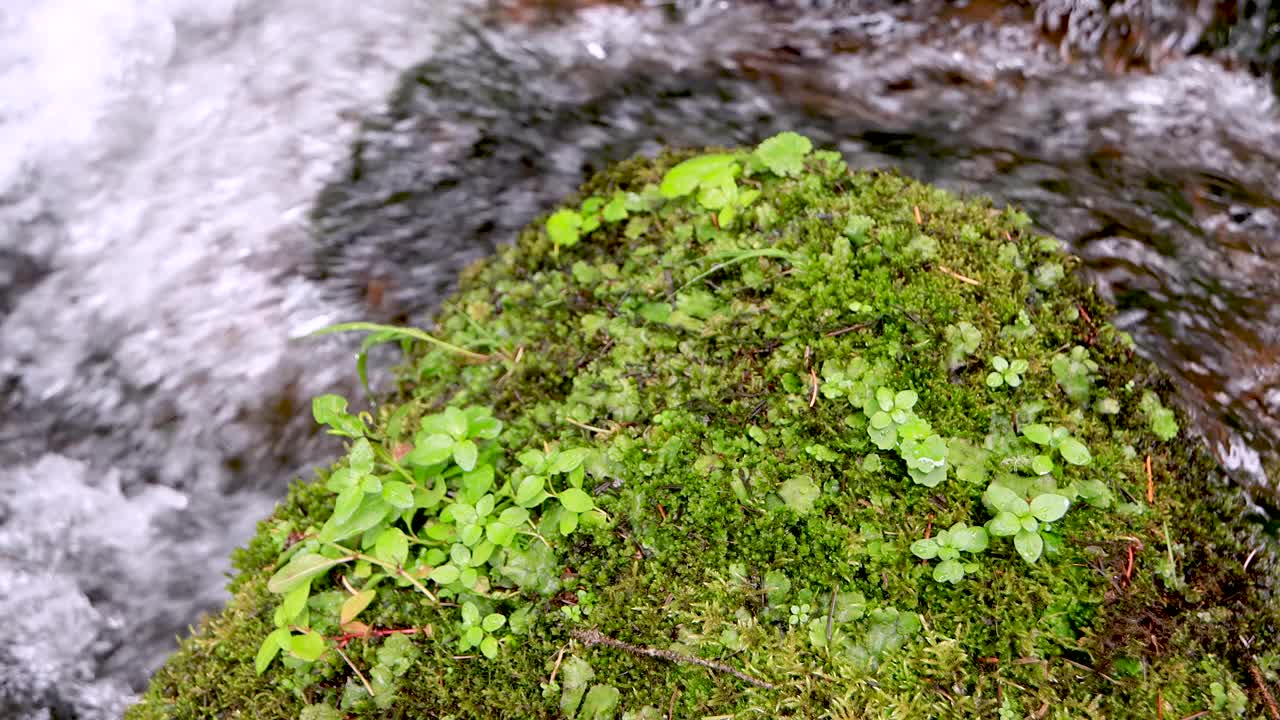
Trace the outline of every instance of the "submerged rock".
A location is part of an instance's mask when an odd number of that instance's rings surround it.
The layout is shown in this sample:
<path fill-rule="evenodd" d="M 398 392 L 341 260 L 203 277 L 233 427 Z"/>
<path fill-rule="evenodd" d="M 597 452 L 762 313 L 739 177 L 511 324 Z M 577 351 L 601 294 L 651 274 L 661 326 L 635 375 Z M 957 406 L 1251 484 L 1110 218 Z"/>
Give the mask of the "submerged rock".
<path fill-rule="evenodd" d="M 1028 217 L 885 173 L 850 172 L 841 157 L 784 133 L 753 150 L 629 160 L 593 178 L 571 204 L 525 230 L 516 245 L 467 271 L 428 335 L 401 334 L 413 350 L 375 416 L 352 416 L 338 397 L 317 399 L 315 418 L 351 440 L 349 456 L 312 483 L 300 483 L 235 560 L 234 598 L 171 658 L 129 717 L 897 717 L 1115 717 L 1263 713 L 1280 670 L 1277 544 L 1166 403 L 1170 386 L 1107 321 L 1111 309 L 1071 274 L 1077 262 L 1030 229 Z"/>

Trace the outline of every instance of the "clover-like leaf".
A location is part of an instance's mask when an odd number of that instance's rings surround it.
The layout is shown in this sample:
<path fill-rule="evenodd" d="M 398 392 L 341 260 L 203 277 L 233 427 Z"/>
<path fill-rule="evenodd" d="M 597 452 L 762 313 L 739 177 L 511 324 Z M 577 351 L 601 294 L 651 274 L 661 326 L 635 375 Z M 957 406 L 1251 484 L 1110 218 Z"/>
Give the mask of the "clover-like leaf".
<path fill-rule="evenodd" d="M 566 511 L 561 513 L 558 523 L 558 528 L 560 533 L 565 536 L 569 535 L 577 529 L 579 522 L 579 513 Z"/>
<path fill-rule="evenodd" d="M 965 572 L 963 565 L 957 560 L 952 559 L 941 562 L 934 568 L 933 575 L 934 580 L 940 582 L 949 582 L 954 584 L 959 582 L 963 579 Z"/>
<path fill-rule="evenodd" d="M 983 552 L 988 546 L 988 533 L 983 527 L 970 527 L 962 523 L 958 523 L 950 529 L 951 545 L 960 550 L 972 553 Z"/>
<path fill-rule="evenodd" d="M 1019 516 L 1026 514 L 1029 506 L 1025 500 L 1009 488 L 992 483 L 984 493 L 984 499 L 997 511 L 1007 512 Z"/>
<path fill-rule="evenodd" d="M 930 538 L 926 538 L 914 541 L 910 547 L 911 552 L 918 557 L 924 559 L 932 559 L 936 557 L 938 553 L 938 543 L 936 539 Z"/>
<path fill-rule="evenodd" d="M 469 628 L 476 625 L 480 622 L 480 615 L 478 607 L 473 601 L 466 601 L 461 608 L 461 615 L 463 626 Z"/>
<path fill-rule="evenodd" d="M 497 657 L 499 649 L 499 644 L 496 638 L 490 636 L 486 636 L 480 641 L 479 646 L 481 653 L 487 658 L 492 660 Z"/>
<path fill-rule="evenodd" d="M 518 505 L 524 507 L 530 507 L 537 504 L 535 501 L 542 495 L 545 482 L 545 477 L 538 475 L 532 475 L 521 480 L 516 489 L 514 501 Z"/>
<path fill-rule="evenodd" d="M 373 549 L 373 555 L 384 562 L 399 566 L 403 565 L 407 557 L 409 548 L 407 536 L 397 528 L 393 527 L 385 530 L 380 533 Z"/>
<path fill-rule="evenodd" d="M 1074 465 L 1081 466 L 1089 464 L 1092 457 L 1087 447 L 1079 441 L 1073 438 L 1068 437 L 1061 440 L 1058 445 L 1058 449 L 1064 460 Z"/>
<path fill-rule="evenodd" d="M 686 160 L 668 170 L 659 187 L 660 194 L 665 198 L 673 199 L 693 193 L 708 176 L 712 176 L 727 167 L 737 165 L 738 159 L 736 155 L 728 154 L 708 154 Z"/>
<path fill-rule="evenodd" d="M 407 463 L 426 467 L 446 461 L 453 455 L 454 440 L 450 435 L 442 433 L 430 434 L 419 433 L 415 440 L 414 449 L 403 458 Z"/>
<path fill-rule="evenodd" d="M 446 564 L 435 568 L 428 576 L 429 579 L 441 585 L 447 585 L 452 583 L 459 579 L 460 575 L 460 570 L 455 566 L 450 564 Z"/>
<path fill-rule="evenodd" d="M 1039 445 L 1050 445 L 1052 438 L 1052 432 L 1048 425 L 1038 423 L 1036 424 L 1029 424 L 1021 426 L 1021 432 L 1028 440 Z"/>
<path fill-rule="evenodd" d="M 804 136 L 787 131 L 765 140 L 752 153 L 774 174 L 782 176 L 793 176 L 803 171 L 803 160 L 812 150 L 812 142 Z"/>
<path fill-rule="evenodd" d="M 501 628 L 506 622 L 506 617 L 500 613 L 491 613 L 484 618 L 482 622 L 482 627 L 485 632 L 491 633 Z"/>
<path fill-rule="evenodd" d="M 1019 517 L 1011 512 L 1002 511 L 988 523 L 987 528 L 992 535 L 1001 536 L 1013 536 L 1021 530 L 1021 523 Z"/>
<path fill-rule="evenodd" d="M 579 241 L 582 218 L 577 211 L 569 209 L 561 209 L 549 217 L 546 223 L 547 234 L 555 245 L 567 247 L 575 245 Z"/>
<path fill-rule="evenodd" d="M 1052 522 L 1057 520 L 1065 514 L 1070 505 L 1070 501 L 1064 496 L 1051 493 L 1045 493 L 1034 498 L 1030 504 L 1030 512 L 1039 520 L 1045 522 Z"/>
<path fill-rule="evenodd" d="M 468 439 L 456 442 L 452 447 L 452 455 L 455 462 L 464 472 L 468 472 L 474 469 L 478 458 L 478 449 L 474 442 Z"/>
<path fill-rule="evenodd" d="M 363 437 L 366 428 L 363 421 L 358 417 L 346 413 L 348 402 L 343 396 L 328 394 L 315 397 L 312 404 L 313 416 L 317 423 L 330 426 L 332 434 L 348 436 L 354 438 Z"/>
<path fill-rule="evenodd" d="M 1024 530 L 1020 532 L 1015 536 L 1014 541 L 1015 547 L 1024 560 L 1029 563 L 1035 563 L 1039 558 L 1043 551 L 1043 541 L 1038 533 Z"/>
<path fill-rule="evenodd" d="M 406 483 L 399 481 L 390 480 L 383 483 L 381 494 L 384 501 L 389 505 L 395 508 L 402 510 L 414 507 L 415 502 L 412 488 Z"/>

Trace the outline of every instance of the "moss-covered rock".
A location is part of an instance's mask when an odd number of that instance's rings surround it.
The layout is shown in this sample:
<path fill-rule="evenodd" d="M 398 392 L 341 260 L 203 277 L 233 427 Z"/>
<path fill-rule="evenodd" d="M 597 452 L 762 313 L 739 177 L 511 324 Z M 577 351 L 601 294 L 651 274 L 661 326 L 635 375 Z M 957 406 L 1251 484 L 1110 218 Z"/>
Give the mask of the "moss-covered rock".
<path fill-rule="evenodd" d="M 591 180 L 570 206 L 524 232 L 514 246 L 469 271 L 437 317 L 435 336 L 484 357 L 414 341 L 397 392 L 366 425 L 329 398 L 317 406 L 318 417 L 353 437 L 352 454 L 315 482 L 298 484 L 237 560 L 232 602 L 181 646 L 128 717 L 309 718 L 1106 717 L 1262 716 L 1279 667 L 1276 541 L 1246 520 L 1247 506 L 1161 401 L 1169 388 L 1106 321 L 1110 310 L 1074 278 L 1055 242 L 1028 231 L 1028 219 L 886 173 L 850 172 L 835 153 L 815 153 L 791 135 L 749 151 L 628 161 Z"/>

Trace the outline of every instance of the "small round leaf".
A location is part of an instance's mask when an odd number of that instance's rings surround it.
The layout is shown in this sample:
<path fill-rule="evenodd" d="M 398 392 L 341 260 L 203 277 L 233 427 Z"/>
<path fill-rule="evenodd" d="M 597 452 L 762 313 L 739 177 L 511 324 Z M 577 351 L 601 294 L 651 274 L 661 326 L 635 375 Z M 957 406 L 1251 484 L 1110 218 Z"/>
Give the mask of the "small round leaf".
<path fill-rule="evenodd" d="M 575 513 L 579 513 L 586 512 L 594 508 L 594 503 L 590 495 L 585 491 L 579 488 L 569 488 L 559 494 L 558 498 L 561 504 L 567 509 Z"/>
<path fill-rule="evenodd" d="M 1034 498 L 1030 504 L 1031 513 L 1042 522 L 1052 522 L 1062 517 L 1070 506 L 1070 502 L 1066 497 L 1051 493 L 1045 493 Z"/>

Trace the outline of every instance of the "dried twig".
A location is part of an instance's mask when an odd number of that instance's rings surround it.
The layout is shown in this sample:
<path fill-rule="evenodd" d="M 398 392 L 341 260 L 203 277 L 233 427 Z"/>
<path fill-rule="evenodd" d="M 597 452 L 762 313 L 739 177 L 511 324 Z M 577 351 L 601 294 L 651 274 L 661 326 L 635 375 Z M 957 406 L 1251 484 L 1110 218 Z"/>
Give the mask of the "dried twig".
<path fill-rule="evenodd" d="M 1154 478 L 1152 468 L 1152 463 L 1151 456 L 1148 454 L 1145 461 L 1145 467 L 1147 478 L 1147 501 L 1149 505 L 1154 502 L 1155 493 Z"/>
<path fill-rule="evenodd" d="M 936 266 L 939 271 L 965 283 L 976 286 L 980 286 L 982 284 L 979 280 L 965 276 L 945 266 L 939 265 Z"/>
<path fill-rule="evenodd" d="M 625 651 L 632 654 L 667 660 L 671 662 L 696 664 L 709 669 L 728 674 L 757 687 L 770 690 L 777 689 L 774 685 L 723 664 L 671 651 L 631 644 L 606 635 L 595 629 L 573 629 L 570 635 L 589 646 L 604 645 Z"/>

